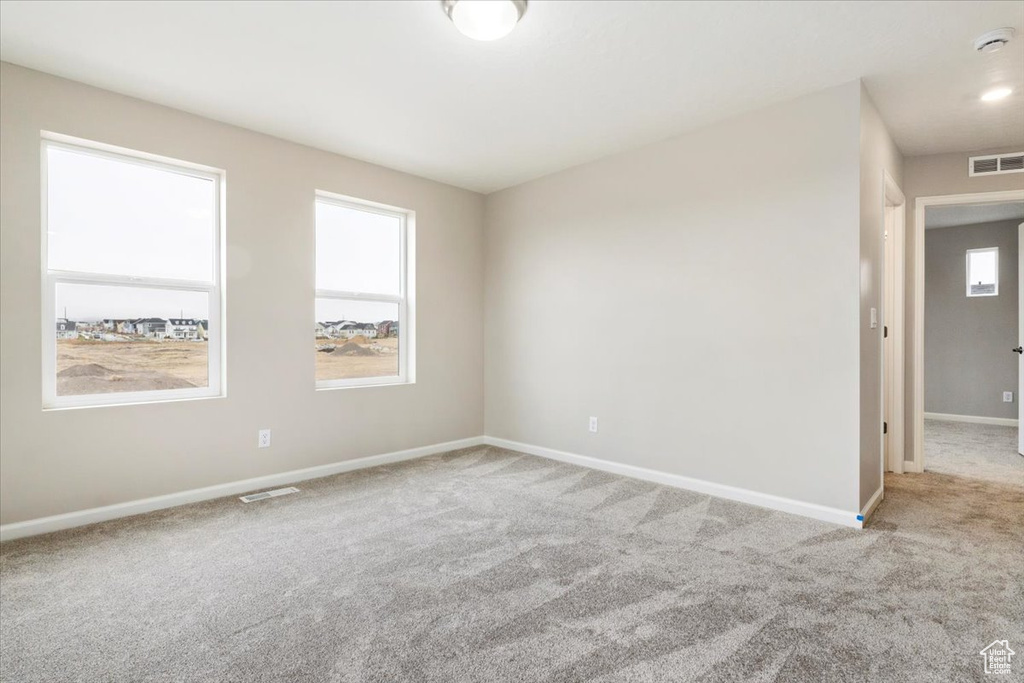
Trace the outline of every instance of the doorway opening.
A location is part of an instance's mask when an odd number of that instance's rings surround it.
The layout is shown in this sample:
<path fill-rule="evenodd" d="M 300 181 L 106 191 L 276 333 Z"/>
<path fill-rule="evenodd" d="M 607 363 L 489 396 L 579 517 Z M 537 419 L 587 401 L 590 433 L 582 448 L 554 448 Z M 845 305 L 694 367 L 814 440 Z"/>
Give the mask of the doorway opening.
<path fill-rule="evenodd" d="M 1024 361 L 1019 350 L 1024 340 L 1024 255 L 1021 250 L 1024 220 L 1024 190 L 918 198 L 915 207 L 915 307 L 912 406 L 914 436 L 912 453 L 905 463 L 905 472 L 927 471 L 993 481 L 1024 479 L 1021 393 L 1024 388 Z"/>

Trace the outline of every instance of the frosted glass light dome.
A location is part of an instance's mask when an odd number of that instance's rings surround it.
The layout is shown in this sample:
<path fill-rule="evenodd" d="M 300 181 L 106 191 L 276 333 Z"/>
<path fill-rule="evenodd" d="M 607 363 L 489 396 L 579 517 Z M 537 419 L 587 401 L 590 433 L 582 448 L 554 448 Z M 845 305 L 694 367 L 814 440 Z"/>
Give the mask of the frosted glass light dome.
<path fill-rule="evenodd" d="M 469 38 L 480 41 L 493 41 L 508 35 L 515 27 L 525 10 L 525 0 L 446 0 L 443 4 L 445 11 L 458 30 Z"/>

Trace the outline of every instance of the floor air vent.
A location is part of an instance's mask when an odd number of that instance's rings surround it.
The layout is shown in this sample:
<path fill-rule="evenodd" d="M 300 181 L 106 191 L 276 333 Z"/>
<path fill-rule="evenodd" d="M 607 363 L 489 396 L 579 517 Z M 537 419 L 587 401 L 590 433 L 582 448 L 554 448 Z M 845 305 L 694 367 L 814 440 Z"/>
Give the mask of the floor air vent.
<path fill-rule="evenodd" d="M 970 157 L 969 162 L 969 176 L 974 176 L 1024 172 L 1024 152 L 1017 152 L 1007 154 Z"/>
<path fill-rule="evenodd" d="M 288 487 L 264 492 L 255 493 L 240 497 L 239 499 L 244 503 L 248 503 L 298 492 L 299 489 L 292 487 Z"/>

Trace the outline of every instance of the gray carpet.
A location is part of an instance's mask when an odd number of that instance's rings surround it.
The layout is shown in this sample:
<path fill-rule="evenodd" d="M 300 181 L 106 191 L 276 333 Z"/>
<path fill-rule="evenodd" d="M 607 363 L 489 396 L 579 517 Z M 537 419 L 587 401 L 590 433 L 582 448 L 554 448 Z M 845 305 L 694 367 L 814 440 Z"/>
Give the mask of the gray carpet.
<path fill-rule="evenodd" d="M 925 455 L 925 470 L 929 471 L 1024 486 L 1024 458 L 1018 452 L 1018 431 L 1015 427 L 932 420 L 926 420 L 924 429 Z"/>
<path fill-rule="evenodd" d="M 225 499 L 0 545 L 0 677 L 6 682 L 239 681 L 982 681 L 982 648 L 998 637 L 1022 654 L 1009 681 L 1024 675 L 1024 488 L 935 474 L 888 477 L 888 492 L 869 530 L 855 530 L 505 451 L 482 447 L 300 484 L 302 493 L 247 505 Z"/>

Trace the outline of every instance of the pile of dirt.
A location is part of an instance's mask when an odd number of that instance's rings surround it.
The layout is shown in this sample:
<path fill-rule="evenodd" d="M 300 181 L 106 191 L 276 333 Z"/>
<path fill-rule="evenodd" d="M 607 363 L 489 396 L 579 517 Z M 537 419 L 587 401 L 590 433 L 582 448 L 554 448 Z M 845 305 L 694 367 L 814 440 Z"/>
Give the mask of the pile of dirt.
<path fill-rule="evenodd" d="M 193 388 L 197 385 L 182 378 L 160 372 L 146 371 L 115 373 L 101 366 L 94 365 L 110 374 L 102 375 L 64 375 L 63 373 L 82 366 L 74 366 L 58 374 L 57 395 L 103 394 L 108 393 L 163 390 L 189 388 Z"/>
<path fill-rule="evenodd" d="M 78 364 L 67 368 L 57 373 L 57 377 L 62 378 L 88 377 L 93 378 L 108 378 L 115 374 L 113 370 L 98 364 L 92 363 L 86 364 Z"/>
<path fill-rule="evenodd" d="M 362 335 L 357 335 L 348 340 L 349 342 L 361 345 L 365 345 L 368 341 L 366 337 Z"/>
<path fill-rule="evenodd" d="M 332 355 L 353 356 L 374 356 L 378 354 L 375 351 L 361 346 L 353 341 L 350 341 L 337 348 L 332 352 Z"/>

